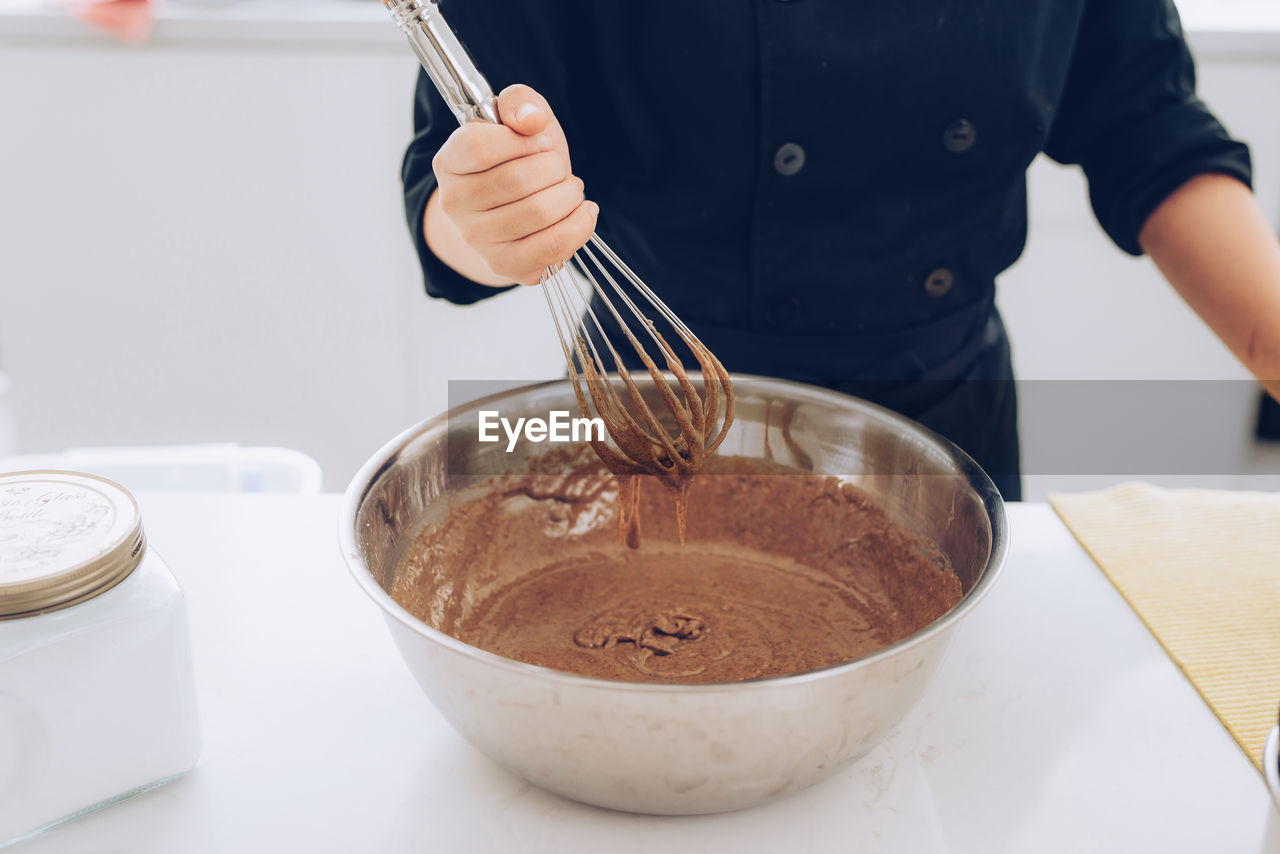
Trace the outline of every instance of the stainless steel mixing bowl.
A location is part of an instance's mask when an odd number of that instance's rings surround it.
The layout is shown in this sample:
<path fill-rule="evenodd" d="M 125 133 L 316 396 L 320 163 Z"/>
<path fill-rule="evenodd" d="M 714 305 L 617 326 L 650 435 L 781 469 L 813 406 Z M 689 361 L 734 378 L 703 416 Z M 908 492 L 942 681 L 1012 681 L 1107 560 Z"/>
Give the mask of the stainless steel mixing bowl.
<path fill-rule="evenodd" d="M 357 583 L 381 607 L 402 657 L 432 702 L 459 732 L 483 753 L 529 782 L 579 801 L 626 811 L 662 814 L 708 813 L 750 807 L 814 785 L 874 748 L 912 708 L 944 657 L 954 631 L 988 591 L 1001 570 L 1007 550 L 1006 518 L 999 492 L 975 463 L 944 439 L 888 411 L 853 398 L 800 384 L 747 376 L 734 376 L 738 418 L 719 453 L 773 459 L 821 473 L 837 475 L 871 493 L 895 520 L 932 538 L 953 563 L 966 594 L 949 613 L 907 638 L 859 659 L 801 674 L 732 683 L 667 685 L 599 680 L 521 663 L 472 647 L 426 625 L 397 604 L 388 593 L 396 565 L 434 501 L 478 476 L 522 470 L 530 444 L 508 455 L 504 445 L 476 442 L 477 410 L 499 410 L 503 416 L 546 416 L 550 410 L 577 411 L 570 383 L 560 381 L 517 389 L 463 405 L 405 431 L 375 454 L 354 478 L 346 493 L 339 529 L 342 552 Z"/>
<path fill-rule="evenodd" d="M 1280 725 L 1272 729 L 1265 741 L 1263 752 L 1263 774 L 1273 799 L 1277 811 L 1280 811 Z"/>

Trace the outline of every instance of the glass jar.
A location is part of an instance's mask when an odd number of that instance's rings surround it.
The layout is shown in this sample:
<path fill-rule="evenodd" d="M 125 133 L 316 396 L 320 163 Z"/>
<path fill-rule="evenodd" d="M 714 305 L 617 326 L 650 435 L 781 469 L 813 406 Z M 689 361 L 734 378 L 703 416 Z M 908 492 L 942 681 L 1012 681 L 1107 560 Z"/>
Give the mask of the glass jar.
<path fill-rule="evenodd" d="M 158 554 L 147 546 L 136 501 L 123 487 L 101 478 L 77 473 L 44 471 L 0 475 L 0 847 L 52 826 L 171 781 L 193 768 L 201 748 L 184 597 L 181 588 Z"/>

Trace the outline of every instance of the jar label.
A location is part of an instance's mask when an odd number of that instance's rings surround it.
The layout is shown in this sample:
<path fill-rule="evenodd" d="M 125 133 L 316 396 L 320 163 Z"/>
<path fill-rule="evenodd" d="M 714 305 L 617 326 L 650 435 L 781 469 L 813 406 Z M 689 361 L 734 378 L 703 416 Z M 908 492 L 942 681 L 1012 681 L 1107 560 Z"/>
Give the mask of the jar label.
<path fill-rule="evenodd" d="M 28 582 L 59 573 L 98 557 L 118 542 L 136 522 L 136 511 L 128 494 L 112 484 L 73 476 L 60 479 L 56 473 L 44 472 L 0 478 L 0 585 L 6 586 Z"/>

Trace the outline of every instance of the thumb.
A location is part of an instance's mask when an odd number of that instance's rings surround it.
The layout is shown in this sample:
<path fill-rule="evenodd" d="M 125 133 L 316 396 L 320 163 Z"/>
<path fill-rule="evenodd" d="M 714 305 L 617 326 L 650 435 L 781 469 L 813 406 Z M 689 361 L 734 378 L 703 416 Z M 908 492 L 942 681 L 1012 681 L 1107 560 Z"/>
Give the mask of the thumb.
<path fill-rule="evenodd" d="M 507 87 L 499 95 L 497 101 L 499 117 L 505 126 L 524 136 L 530 136 L 543 132 L 551 122 L 553 117 L 549 106 L 543 97 L 530 87 L 520 84 Z"/>

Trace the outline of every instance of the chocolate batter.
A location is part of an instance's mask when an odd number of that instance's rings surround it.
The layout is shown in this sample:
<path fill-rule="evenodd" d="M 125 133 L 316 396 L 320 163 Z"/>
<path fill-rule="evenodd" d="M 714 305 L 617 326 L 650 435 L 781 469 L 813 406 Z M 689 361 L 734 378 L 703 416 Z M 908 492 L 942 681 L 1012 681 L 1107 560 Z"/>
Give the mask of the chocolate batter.
<path fill-rule="evenodd" d="M 647 322 L 648 332 L 665 359 L 678 393 L 630 328 L 623 324 L 622 332 L 646 368 L 666 407 L 658 412 L 647 402 L 615 351 L 608 345 L 629 404 L 624 403 L 593 346 L 581 335 L 576 337 L 573 354 L 566 347 L 565 356 L 581 416 L 589 415 L 588 395 L 614 444 L 594 439 L 588 442 L 607 470 L 620 478 L 619 505 L 620 540 L 630 548 L 639 548 L 641 535 L 640 491 L 643 480 L 635 475 L 649 475 L 673 492 L 680 542 L 684 544 L 689 476 L 699 472 L 724 439 L 734 420 L 735 400 L 730 376 L 716 357 L 682 324 L 676 321 L 672 327 L 692 352 L 701 370 L 704 392 L 700 395 L 684 366 L 651 320 Z M 723 391 L 723 421 L 718 421 Z M 582 367 L 581 378 L 575 365 Z"/>
<path fill-rule="evenodd" d="M 933 543 L 896 526 L 866 494 L 833 476 L 754 473 L 760 461 L 714 458 L 705 473 L 689 480 L 687 545 L 681 548 L 672 491 L 648 484 L 639 491 L 639 509 L 646 519 L 644 542 L 637 550 L 622 546 L 614 533 L 620 511 L 618 479 L 603 473 L 498 476 L 450 497 L 428 523 L 396 570 L 392 597 L 424 622 L 467 643 L 513 659 L 599 678 L 664 682 L 723 682 L 800 672 L 852 659 L 897 641 L 940 617 L 962 597 L 961 582 Z"/>

